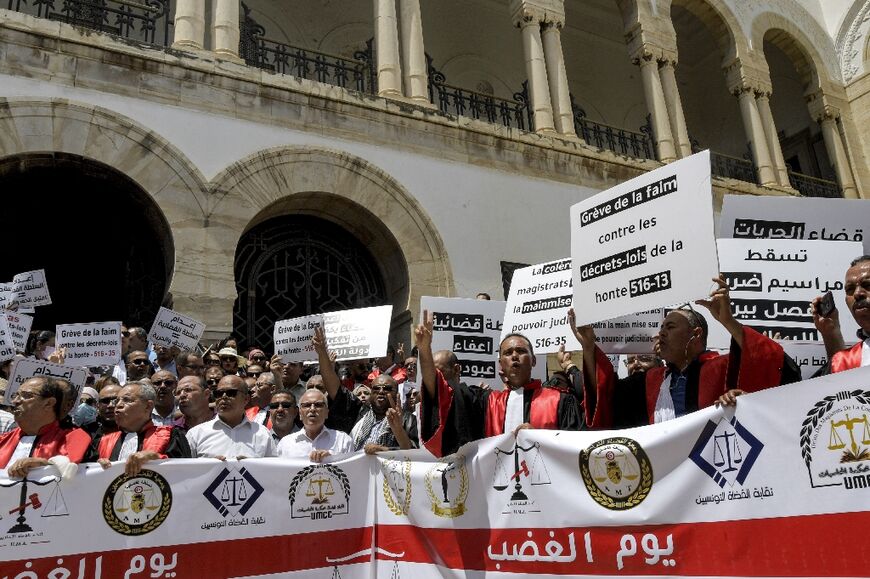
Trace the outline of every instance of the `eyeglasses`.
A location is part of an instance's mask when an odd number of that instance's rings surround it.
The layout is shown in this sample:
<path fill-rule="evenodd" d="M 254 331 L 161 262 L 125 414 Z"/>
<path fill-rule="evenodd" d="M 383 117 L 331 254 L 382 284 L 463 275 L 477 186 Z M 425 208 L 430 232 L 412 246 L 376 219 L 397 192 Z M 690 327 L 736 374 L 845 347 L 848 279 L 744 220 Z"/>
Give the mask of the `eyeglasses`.
<path fill-rule="evenodd" d="M 32 391 L 23 391 L 19 389 L 13 395 L 12 393 L 11 399 L 19 398 L 23 400 L 28 400 L 36 398 L 40 398 L 43 397 L 41 393 Z"/>
<path fill-rule="evenodd" d="M 161 380 L 153 381 L 154 386 L 167 386 L 174 387 L 177 383 L 177 381 L 172 379 L 165 379 Z"/>
<path fill-rule="evenodd" d="M 326 403 L 322 401 L 316 402 L 304 402 L 299 405 L 301 409 L 307 409 L 314 408 L 318 410 L 322 409 L 326 407 Z"/>
<path fill-rule="evenodd" d="M 149 364 L 149 360 L 147 358 L 143 359 L 139 359 L 131 360 L 130 363 L 134 365 L 145 365 Z"/>
<path fill-rule="evenodd" d="M 205 360 L 205 365 L 208 366 L 218 366 L 222 363 L 220 359 L 208 358 L 210 359 Z"/>
<path fill-rule="evenodd" d="M 246 375 L 250 377 L 256 378 L 260 376 L 264 372 L 247 372 Z"/>
<path fill-rule="evenodd" d="M 240 390 L 235 388 L 228 388 L 230 389 L 216 390 L 214 392 L 214 398 L 217 399 L 224 398 L 222 397 L 235 398 L 239 394 Z"/>
<path fill-rule="evenodd" d="M 261 361 L 266 361 L 266 357 L 264 356 L 254 356 L 249 360 L 254 361 L 258 361 L 263 362 Z"/>
<path fill-rule="evenodd" d="M 128 337 L 130 336 L 130 332 L 126 330 L 125 330 L 121 332 L 122 337 Z"/>
<path fill-rule="evenodd" d="M 279 407 L 285 409 L 291 409 L 295 407 L 295 403 L 291 402 L 273 402 L 267 406 L 272 410 L 277 410 Z M 319 404 L 323 404 L 322 402 Z"/>
<path fill-rule="evenodd" d="M 206 384 L 209 386 L 216 386 L 220 381 L 220 379 L 208 379 L 210 380 L 206 380 Z"/>
<path fill-rule="evenodd" d="M 117 403 L 118 399 L 117 397 L 104 397 L 99 399 L 99 403 L 107 406 L 112 405 Z"/>
<path fill-rule="evenodd" d="M 372 394 L 384 392 L 382 393 L 388 393 L 395 392 L 396 389 L 390 386 L 384 386 L 380 387 L 376 386 L 374 386 L 370 388 Z"/>

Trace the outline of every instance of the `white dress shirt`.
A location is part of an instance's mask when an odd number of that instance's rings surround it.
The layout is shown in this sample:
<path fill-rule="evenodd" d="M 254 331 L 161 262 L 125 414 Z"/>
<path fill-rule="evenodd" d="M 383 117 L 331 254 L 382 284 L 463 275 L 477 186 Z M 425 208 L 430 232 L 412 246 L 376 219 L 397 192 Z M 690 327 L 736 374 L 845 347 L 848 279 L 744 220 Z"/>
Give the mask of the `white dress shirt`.
<path fill-rule="evenodd" d="M 251 458 L 262 457 L 273 457 L 277 456 L 276 444 L 269 430 L 264 426 L 251 421 L 246 416 L 236 427 L 231 427 L 222 421 L 218 416 L 213 419 L 191 428 L 186 435 L 194 458 L 205 457 L 210 458 L 221 456 L 228 458 L 243 456 Z"/>
<path fill-rule="evenodd" d="M 324 427 L 319 434 L 312 440 L 307 435 L 304 428 L 295 433 L 290 434 L 281 439 L 278 445 L 278 456 L 288 458 L 308 458 L 312 450 L 328 450 L 332 456 L 354 452 L 352 439 L 346 433 Z"/>

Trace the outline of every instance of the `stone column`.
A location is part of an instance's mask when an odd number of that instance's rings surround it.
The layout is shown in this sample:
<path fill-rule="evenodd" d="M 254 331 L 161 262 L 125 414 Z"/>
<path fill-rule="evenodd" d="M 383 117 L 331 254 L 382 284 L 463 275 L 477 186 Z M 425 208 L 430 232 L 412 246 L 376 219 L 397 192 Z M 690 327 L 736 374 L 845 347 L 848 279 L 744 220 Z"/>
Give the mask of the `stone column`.
<path fill-rule="evenodd" d="M 215 9 L 214 16 L 214 50 L 215 54 L 238 60 L 240 36 L 239 24 L 240 14 L 240 0 L 216 0 L 214 5 Z"/>
<path fill-rule="evenodd" d="M 532 107 L 535 132 L 555 132 L 553 110 L 550 96 L 549 85 L 540 30 L 540 22 L 533 14 L 525 13 L 518 25 L 521 29 L 523 41 L 526 68 L 528 80 L 530 106 Z"/>
<path fill-rule="evenodd" d="M 682 104 L 675 75 L 675 61 L 666 59 L 661 62 L 659 73 L 667 108 L 671 131 L 674 139 L 674 145 L 677 155 L 682 158 L 690 156 L 692 152 L 691 143 L 689 137 Z"/>
<path fill-rule="evenodd" d="M 831 163 L 834 168 L 841 189 L 845 198 L 859 199 L 859 197 L 837 124 L 838 112 L 826 111 L 826 114 L 818 119 L 821 126 L 824 141 Z"/>
<path fill-rule="evenodd" d="M 174 19 L 174 37 L 172 48 L 177 49 L 203 49 L 205 26 L 205 3 L 201 0 L 177 0 Z"/>
<path fill-rule="evenodd" d="M 561 41 L 561 32 L 562 22 L 553 21 L 544 24 L 542 31 L 543 45 L 547 75 L 550 86 L 550 92 L 555 128 L 558 133 L 570 136 L 576 136 L 564 57 Z"/>
<path fill-rule="evenodd" d="M 633 63 L 640 66 L 645 98 L 651 119 L 658 157 L 661 162 L 668 163 L 677 159 L 676 151 L 663 89 L 658 70 L 658 64 L 651 52 L 641 49 L 633 59 Z"/>
<path fill-rule="evenodd" d="M 424 44 L 420 4 L 420 0 L 400 0 L 401 38 L 401 43 L 403 58 L 403 75 L 405 95 L 412 100 L 424 103 L 429 103 L 428 90 L 428 75 Z"/>
<path fill-rule="evenodd" d="M 378 92 L 379 96 L 402 96 L 402 77 L 400 59 L 398 31 L 395 0 L 374 0 L 375 8 L 375 39 L 377 66 Z"/>
<path fill-rule="evenodd" d="M 778 184 L 772 165 L 765 135 L 755 97 L 755 90 L 751 87 L 742 85 L 732 91 L 738 99 L 744 126 L 749 141 L 754 163 L 758 172 L 758 180 L 761 185 L 774 185 Z"/>
<path fill-rule="evenodd" d="M 756 103 L 760 116 L 773 167 L 778 181 L 780 185 L 787 187 L 791 187 L 778 135 L 769 102 L 769 93 L 761 91 L 756 96 Z"/>

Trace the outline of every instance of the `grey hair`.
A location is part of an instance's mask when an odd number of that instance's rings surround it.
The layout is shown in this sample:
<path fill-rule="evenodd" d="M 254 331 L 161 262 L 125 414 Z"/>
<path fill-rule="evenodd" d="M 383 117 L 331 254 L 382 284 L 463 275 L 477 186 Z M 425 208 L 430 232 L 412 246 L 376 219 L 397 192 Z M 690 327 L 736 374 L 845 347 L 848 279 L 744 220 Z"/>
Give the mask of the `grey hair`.
<path fill-rule="evenodd" d="M 126 382 L 124 386 L 136 385 L 140 387 L 140 393 L 139 391 L 140 398 L 146 401 L 156 402 L 157 394 L 155 389 L 150 381 L 140 380 L 136 381 L 132 381 Z"/>

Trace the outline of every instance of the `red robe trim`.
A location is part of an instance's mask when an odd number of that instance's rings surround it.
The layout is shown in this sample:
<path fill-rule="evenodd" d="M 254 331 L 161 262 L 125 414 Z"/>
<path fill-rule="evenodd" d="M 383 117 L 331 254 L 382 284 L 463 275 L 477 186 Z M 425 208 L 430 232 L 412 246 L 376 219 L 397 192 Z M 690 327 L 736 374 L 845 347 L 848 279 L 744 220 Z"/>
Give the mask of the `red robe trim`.
<path fill-rule="evenodd" d="M 39 431 L 31 456 L 47 459 L 60 455 L 69 457 L 70 462 L 79 463 L 84 457 L 90 442 L 89 434 L 78 428 L 67 430 L 61 429 L 59 423 L 55 421 L 42 427 Z M 0 435 L 0 468 L 6 468 L 23 434 L 19 427 L 9 432 Z"/>
<path fill-rule="evenodd" d="M 168 458 L 165 452 L 169 444 L 171 432 L 174 427 L 168 426 L 157 426 L 150 422 L 146 424 L 145 434 L 142 443 L 141 451 L 152 451 L 156 453 L 163 459 Z M 103 435 L 99 443 L 98 450 L 99 458 L 104 459 L 110 459 L 113 449 L 122 435 L 128 434 L 119 430 Z"/>
<path fill-rule="evenodd" d="M 423 446 L 429 450 L 435 457 L 442 457 L 442 440 L 446 424 L 453 398 L 453 390 L 445 380 L 442 373 L 436 369 L 436 398 L 438 405 L 438 427 L 428 440 L 422 440 Z M 421 396 L 421 403 L 420 416 L 425 416 L 425 412 L 426 396 Z"/>
<path fill-rule="evenodd" d="M 246 417 L 253 422 L 256 418 L 262 408 L 257 406 L 253 406 L 245 410 Z M 271 429 L 272 425 L 271 416 L 267 409 L 267 418 L 264 424 L 267 428 Z"/>
<path fill-rule="evenodd" d="M 529 420 L 533 427 L 537 429 L 558 429 L 558 405 L 562 395 L 557 389 L 543 389 L 540 380 L 534 380 L 523 386 L 524 390 L 533 390 Z M 507 401 L 511 391 L 506 389 L 501 391 L 491 391 L 487 398 L 487 406 L 485 418 L 485 437 L 497 436 L 504 433 L 504 425 Z"/>
<path fill-rule="evenodd" d="M 584 389 L 587 389 L 582 403 L 584 419 L 588 428 L 601 429 L 609 428 L 612 424 L 612 405 L 608 403 L 602 404 L 602 401 L 610 400 L 612 395 L 614 371 L 613 366 L 608 357 L 599 347 L 595 348 L 597 381 L 594 410 L 590 410 L 590 405 L 587 401 L 590 397 L 588 382 L 584 373 Z"/>
<path fill-rule="evenodd" d="M 736 375 L 736 382 L 733 387 L 748 393 L 759 391 L 780 385 L 781 373 L 784 362 L 784 351 L 779 344 L 750 328 L 743 326 L 743 345 L 740 352 L 739 368 L 735 368 L 737 360 L 729 355 L 721 355 L 711 352 L 705 352 L 699 358 L 702 363 L 700 371 L 698 389 L 698 409 L 714 405 L 721 395 L 729 390 L 729 377 Z M 666 368 L 658 367 L 646 372 L 646 397 L 649 423 L 653 425 L 656 401 L 664 378 Z"/>
<path fill-rule="evenodd" d="M 863 342 L 857 342 L 852 348 L 835 353 L 831 359 L 831 372 L 835 373 L 861 367 L 862 359 Z"/>

